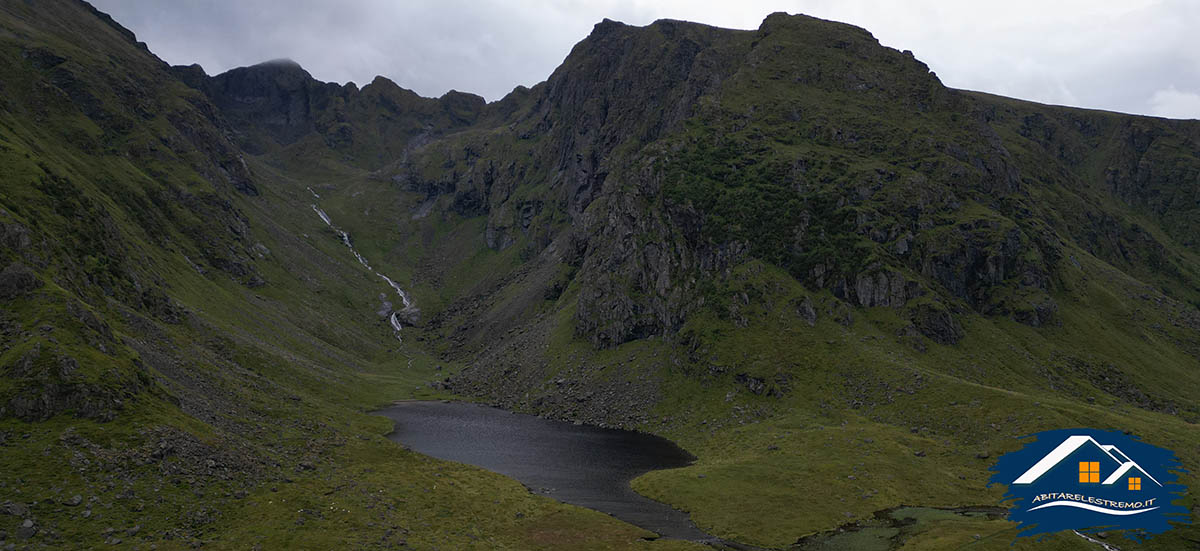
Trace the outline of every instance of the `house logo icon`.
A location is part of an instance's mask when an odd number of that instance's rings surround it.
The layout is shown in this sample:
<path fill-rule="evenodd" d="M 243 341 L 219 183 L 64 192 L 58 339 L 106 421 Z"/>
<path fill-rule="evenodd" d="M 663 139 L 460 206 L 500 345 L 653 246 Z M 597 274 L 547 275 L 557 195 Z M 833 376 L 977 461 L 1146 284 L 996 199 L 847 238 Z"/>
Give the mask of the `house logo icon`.
<path fill-rule="evenodd" d="M 1126 481 L 1129 492 L 1142 491 L 1143 478 L 1161 487 L 1161 483 L 1114 445 L 1101 444 L 1088 435 L 1071 435 L 1044 457 L 1015 480 L 1011 484 L 1035 484 L 1037 480 L 1071 457 L 1085 457 L 1085 461 L 1078 461 L 1078 481 L 1080 485 L 1095 484 L 1107 486 Z M 1133 515 L 1158 509 L 1151 500 L 1141 502 L 1144 506 L 1137 508 L 1115 509 L 1084 502 L 1068 500 L 1057 500 L 1036 506 L 1032 510 L 1061 506 L 1075 507 L 1112 515 Z M 1097 457 L 1101 458 L 1095 461 L 1090 460 Z M 1101 479 L 1103 473 L 1108 473 Z"/>
<path fill-rule="evenodd" d="M 1188 510 L 1183 506 L 1173 503 L 1186 489 L 1175 481 L 1181 466 L 1171 451 L 1151 445 L 1119 431 L 1100 431 L 1092 429 L 1068 429 L 1037 433 L 1022 449 L 1003 455 L 992 468 L 991 484 L 1002 484 L 1009 487 L 1004 499 L 1011 502 L 1009 519 L 1021 523 L 1021 536 L 1051 533 L 1063 530 L 1100 531 L 1123 531 L 1129 537 L 1136 539 L 1160 533 L 1189 520 Z"/>

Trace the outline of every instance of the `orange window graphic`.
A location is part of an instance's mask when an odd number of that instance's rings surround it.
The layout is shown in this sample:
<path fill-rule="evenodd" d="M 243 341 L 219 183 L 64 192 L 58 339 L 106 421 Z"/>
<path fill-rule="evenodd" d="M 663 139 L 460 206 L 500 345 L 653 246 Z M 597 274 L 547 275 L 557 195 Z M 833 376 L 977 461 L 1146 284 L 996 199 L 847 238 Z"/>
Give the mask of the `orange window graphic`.
<path fill-rule="evenodd" d="M 1099 483 L 1100 481 L 1099 462 L 1079 462 L 1079 483 Z"/>
<path fill-rule="evenodd" d="M 1128 489 L 1132 491 L 1141 489 L 1141 477 L 1130 477 L 1128 480 Z"/>

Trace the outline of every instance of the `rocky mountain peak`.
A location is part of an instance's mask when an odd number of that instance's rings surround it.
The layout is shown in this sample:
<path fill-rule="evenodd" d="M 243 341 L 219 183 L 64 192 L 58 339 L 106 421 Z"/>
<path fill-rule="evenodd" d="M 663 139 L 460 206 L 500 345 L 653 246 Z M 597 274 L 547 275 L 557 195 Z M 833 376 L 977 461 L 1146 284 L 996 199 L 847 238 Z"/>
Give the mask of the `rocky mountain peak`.
<path fill-rule="evenodd" d="M 623 28 L 631 27 L 623 22 L 616 21 L 608 18 L 604 18 L 599 22 L 594 25 L 593 29 L 588 38 L 599 37 L 609 34 Z"/>

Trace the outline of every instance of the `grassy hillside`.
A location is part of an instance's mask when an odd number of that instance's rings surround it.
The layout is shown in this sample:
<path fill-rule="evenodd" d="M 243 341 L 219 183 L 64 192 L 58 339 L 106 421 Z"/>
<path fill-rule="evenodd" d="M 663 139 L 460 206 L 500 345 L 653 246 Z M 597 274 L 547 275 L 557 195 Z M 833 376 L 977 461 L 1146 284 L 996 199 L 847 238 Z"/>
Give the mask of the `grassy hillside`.
<path fill-rule="evenodd" d="M 0 9 L 0 167 L 0 221 L 3 225 L 0 370 L 0 540 L 17 548 L 85 548 L 118 543 L 139 548 L 375 548 L 555 548 L 566 541 L 605 548 L 682 547 L 640 541 L 647 533 L 603 515 L 532 495 L 510 479 L 411 453 L 385 439 L 391 423 L 362 413 L 398 398 L 438 396 L 424 383 L 454 366 L 399 342 L 377 312 L 388 286 L 360 265 L 311 209 L 310 185 L 238 149 L 235 132 L 205 96 L 180 82 L 126 31 L 79 2 L 8 3 Z M 337 167 L 337 181 L 354 181 L 360 173 Z"/>
<path fill-rule="evenodd" d="M 457 396 L 566 419 L 645 430 L 672 438 L 700 458 L 689 468 L 649 473 L 634 482 L 638 491 L 688 511 L 702 530 L 761 548 L 1008 549 L 1016 526 L 993 514 L 1003 490 L 986 486 L 990 463 L 1031 431 L 1080 426 L 1127 430 L 1178 453 L 1196 487 L 1200 375 L 1200 260 L 1197 256 L 1200 124 L 1055 107 L 947 89 L 911 54 L 883 48 L 865 30 L 800 16 L 771 15 L 757 31 L 732 31 L 670 20 L 639 28 L 603 21 L 545 82 L 488 105 L 468 93 L 423 99 L 381 78 L 360 89 L 317 82 L 294 63 L 270 63 L 210 77 L 197 67 L 167 67 L 128 32 L 82 2 L 58 1 L 0 6 L 0 301 L 0 452 L 0 538 L 20 546 L 86 548 L 106 543 L 209 548 L 686 548 L 604 515 L 534 496 L 509 479 L 411 453 L 383 438 L 389 423 L 363 413 L 397 398 L 452 396 L 427 382 L 446 379 Z M 396 338 L 385 316 L 399 300 L 313 211 L 324 210 L 372 266 L 412 293 L 421 317 Z M 1179 549 L 1200 538 L 1196 527 L 1184 527 L 1139 545 L 1109 533 L 1120 548 Z M 1017 548 L 1090 549 L 1095 545 L 1067 532 Z"/>

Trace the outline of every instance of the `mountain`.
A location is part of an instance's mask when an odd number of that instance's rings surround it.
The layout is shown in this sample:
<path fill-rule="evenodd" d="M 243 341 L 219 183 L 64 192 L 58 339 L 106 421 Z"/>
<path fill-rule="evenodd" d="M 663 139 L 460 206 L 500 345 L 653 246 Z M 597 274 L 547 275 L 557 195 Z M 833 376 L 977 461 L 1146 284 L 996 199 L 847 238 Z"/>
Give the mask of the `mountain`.
<path fill-rule="evenodd" d="M 1017 448 L 1016 437 L 1046 429 L 1082 426 L 1128 430 L 1175 451 L 1192 474 L 1200 458 L 1192 442 L 1200 411 L 1200 123 L 1043 105 L 946 87 L 913 54 L 883 47 L 864 29 L 798 15 L 773 14 L 756 30 L 738 31 L 666 19 L 642 28 L 603 20 L 544 82 L 491 103 L 465 92 L 425 99 L 381 77 L 362 87 L 319 82 L 295 62 L 278 60 L 209 77 L 200 66 L 167 66 L 119 24 L 80 1 L 40 1 L 0 5 L 0 220 L 3 224 L 0 440 L 5 459 L 0 530 L 19 545 L 90 546 L 119 539 L 160 545 L 413 547 L 430 548 L 685 547 L 599 514 L 535 497 L 508 479 L 404 451 L 386 440 L 387 421 L 363 413 L 400 398 L 466 396 L 523 412 L 667 435 L 700 458 L 690 467 L 644 474 L 634 489 L 689 512 L 700 528 L 731 542 L 778 549 L 903 504 L 943 507 L 999 504 L 1001 489 L 987 487 L 989 457 Z M 1011 523 L 963 517 L 903 535 L 914 547 L 1009 546 Z M 393 287 L 357 262 L 355 254 L 406 292 L 420 309 L 396 335 L 389 320 L 401 301 Z M 1182 547 L 1197 529 L 1184 526 L 1146 544 Z M 1070 548 L 1088 543 L 1065 533 L 1041 543 Z"/>
<path fill-rule="evenodd" d="M 464 127 L 476 121 L 485 105 L 482 97 L 453 91 L 436 100 L 421 97 L 380 76 L 360 90 L 352 83 L 343 86 L 315 81 L 308 72 L 291 60 L 274 60 L 252 67 L 235 69 L 212 78 L 207 77 L 199 65 L 171 68 L 180 80 L 204 92 L 238 132 L 237 137 L 242 148 L 256 154 L 294 144 L 306 138 L 340 153 L 344 160 L 356 165 L 373 166 L 402 156 L 411 142 L 427 139 L 432 135 Z"/>
<path fill-rule="evenodd" d="M 362 268 L 332 229 L 316 215 L 307 184 L 248 152 L 259 128 L 231 126 L 238 113 L 226 113 L 138 43 L 130 32 L 81 1 L 0 3 L 0 301 L 0 548 L 80 549 L 101 546 L 244 548 L 363 548 L 428 547 L 527 548 L 538 545 L 538 526 L 554 522 L 562 539 L 629 547 L 648 533 L 595 512 L 574 509 L 531 495 L 511 480 L 405 451 L 385 438 L 391 422 L 362 413 L 399 398 L 438 395 L 424 385 L 444 363 L 415 347 L 399 348 L 386 314 L 400 302 L 387 282 Z M 441 519 L 453 514 L 465 519 L 447 526 Z M 286 132 L 264 124 L 262 134 Z"/>

